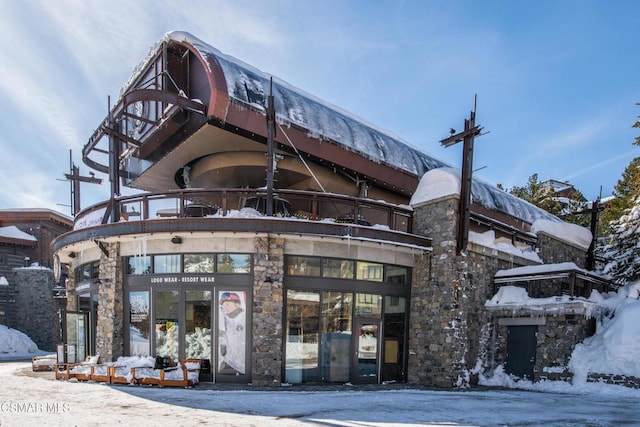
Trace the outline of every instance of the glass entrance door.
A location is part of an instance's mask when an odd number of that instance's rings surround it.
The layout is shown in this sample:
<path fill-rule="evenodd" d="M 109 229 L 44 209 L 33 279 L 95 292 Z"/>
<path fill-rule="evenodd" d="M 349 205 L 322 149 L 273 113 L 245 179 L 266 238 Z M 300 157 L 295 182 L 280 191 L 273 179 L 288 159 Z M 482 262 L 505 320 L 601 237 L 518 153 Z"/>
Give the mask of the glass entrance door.
<path fill-rule="evenodd" d="M 65 328 L 66 338 L 66 362 L 73 363 L 83 362 L 87 356 L 86 352 L 87 334 L 87 314 L 85 313 L 67 312 L 65 316 L 66 330 Z"/>
<path fill-rule="evenodd" d="M 352 376 L 355 382 L 362 383 L 377 383 L 379 376 L 380 323 L 380 321 L 375 319 L 357 319 L 355 327 L 357 334 L 355 338 L 355 346 L 354 359 L 352 364 L 353 368 Z"/>
<path fill-rule="evenodd" d="M 201 373 L 204 381 L 213 381 L 211 369 L 212 339 L 212 307 L 211 298 L 212 292 L 209 290 L 187 290 L 185 293 L 185 335 L 184 339 L 185 345 L 185 354 L 186 358 L 192 358 L 201 359 Z"/>

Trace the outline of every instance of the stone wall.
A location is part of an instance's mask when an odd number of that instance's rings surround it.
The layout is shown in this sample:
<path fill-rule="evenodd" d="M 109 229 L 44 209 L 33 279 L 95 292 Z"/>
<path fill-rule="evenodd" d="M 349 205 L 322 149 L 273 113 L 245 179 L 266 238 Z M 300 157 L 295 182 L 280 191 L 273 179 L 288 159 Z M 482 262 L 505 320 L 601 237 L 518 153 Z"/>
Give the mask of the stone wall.
<path fill-rule="evenodd" d="M 99 268 L 99 302 L 97 310 L 97 317 L 96 350 L 103 361 L 113 361 L 124 354 L 124 336 L 123 270 L 122 259 L 119 253 L 119 243 L 105 244 L 110 256 L 101 254 Z"/>
<path fill-rule="evenodd" d="M 534 369 L 534 382 L 545 379 L 558 380 L 569 380 L 571 376 L 567 368 L 574 346 L 595 333 L 595 319 L 586 315 L 582 307 L 571 304 L 564 311 L 562 305 L 558 305 L 531 309 L 526 307 L 516 308 L 507 307 L 492 310 L 491 328 L 494 329 L 493 350 L 489 358 L 484 361 L 484 368 L 494 367 L 498 365 L 506 366 L 507 358 L 507 336 L 510 322 L 499 322 L 502 318 L 514 323 L 520 320 L 519 324 L 537 324 L 537 344 Z"/>
<path fill-rule="evenodd" d="M 61 321 L 59 309 L 63 309 L 63 303 L 59 303 L 54 299 L 52 290 L 54 286 L 53 271 L 47 268 L 26 267 L 13 269 L 15 286 L 14 293 L 15 323 L 10 324 L 12 328 L 19 330 L 29 336 L 41 350 L 50 351 L 56 351 L 56 345 L 62 342 L 61 331 Z"/>
<path fill-rule="evenodd" d="M 283 299 L 284 251 L 284 238 L 271 236 L 269 237 L 256 237 L 255 242 L 253 304 L 252 334 L 252 384 L 259 386 L 275 385 L 280 386 L 281 382 L 283 355 L 282 351 Z"/>
<path fill-rule="evenodd" d="M 579 268 L 585 268 L 587 251 L 578 247 L 569 244 L 560 240 L 555 237 L 543 232 L 539 232 L 537 235 L 537 246 L 539 256 L 545 264 L 551 264 L 567 262 L 574 262 Z"/>
<path fill-rule="evenodd" d="M 499 270 L 534 264 L 531 260 L 518 257 L 470 242 L 462 255 L 456 255 L 457 222 L 459 202 L 458 195 L 451 195 L 413 207 L 414 211 L 413 232 L 432 238 L 433 250 L 431 257 L 416 257 L 412 287 L 410 322 L 408 382 L 418 384 L 441 387 L 464 386 L 475 383 L 474 373 L 478 371 L 478 361 L 485 369 L 501 362 L 506 356 L 503 330 L 496 330 L 492 323 L 492 315 L 485 309 L 485 302 L 493 297 L 497 290 L 493 284 L 494 275 Z M 589 329 L 587 318 L 558 316 L 551 318 L 542 332 L 539 343 L 540 372 L 544 366 L 555 366 L 565 360 L 578 340 L 582 340 Z M 541 258 L 547 263 L 573 262 L 580 266 L 584 265 L 585 251 L 541 233 L 538 243 Z M 549 284 L 555 288 L 558 284 Z"/>

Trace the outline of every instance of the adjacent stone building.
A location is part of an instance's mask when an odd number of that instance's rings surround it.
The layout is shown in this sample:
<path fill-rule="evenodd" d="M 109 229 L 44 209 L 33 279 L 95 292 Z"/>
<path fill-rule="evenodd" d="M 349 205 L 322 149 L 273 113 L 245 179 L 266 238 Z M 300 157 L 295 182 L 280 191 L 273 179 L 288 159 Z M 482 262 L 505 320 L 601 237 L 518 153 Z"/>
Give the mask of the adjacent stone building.
<path fill-rule="evenodd" d="M 0 277 L 5 285 L 0 287 L 0 323 L 25 333 L 43 350 L 51 351 L 56 349 L 56 344 L 62 343 L 61 328 L 60 305 L 54 298 L 53 288 L 58 283 L 53 279 L 51 242 L 58 236 L 70 230 L 73 225 L 72 219 L 65 215 L 48 209 L 2 209 L 0 213 Z"/>

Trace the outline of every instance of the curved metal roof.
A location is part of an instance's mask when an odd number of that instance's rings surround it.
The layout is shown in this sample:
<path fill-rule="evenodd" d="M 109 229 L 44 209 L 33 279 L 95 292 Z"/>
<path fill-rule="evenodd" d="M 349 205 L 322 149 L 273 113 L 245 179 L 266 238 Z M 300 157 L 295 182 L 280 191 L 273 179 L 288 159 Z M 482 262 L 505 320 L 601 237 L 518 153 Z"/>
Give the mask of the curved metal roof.
<path fill-rule="evenodd" d="M 186 32 L 175 31 L 167 33 L 162 41 L 166 43 L 177 43 L 188 46 L 202 57 L 202 62 L 210 73 L 214 73 L 210 65 L 213 61 L 220 67 L 226 83 L 229 102 L 240 103 L 254 110 L 265 112 L 271 77 L 273 80 L 273 93 L 275 100 L 276 118 L 281 125 L 302 128 L 310 135 L 320 140 L 329 140 L 344 149 L 358 154 L 368 159 L 414 175 L 419 179 L 429 170 L 452 166 L 414 147 L 391 132 L 381 129 L 346 111 L 319 99 L 283 81 L 222 52 Z M 530 223 L 538 219 L 560 220 L 547 212 L 480 180 L 474 180 L 472 189 L 473 201 L 489 209 L 501 212 Z M 136 78 L 134 73 L 130 82 Z"/>

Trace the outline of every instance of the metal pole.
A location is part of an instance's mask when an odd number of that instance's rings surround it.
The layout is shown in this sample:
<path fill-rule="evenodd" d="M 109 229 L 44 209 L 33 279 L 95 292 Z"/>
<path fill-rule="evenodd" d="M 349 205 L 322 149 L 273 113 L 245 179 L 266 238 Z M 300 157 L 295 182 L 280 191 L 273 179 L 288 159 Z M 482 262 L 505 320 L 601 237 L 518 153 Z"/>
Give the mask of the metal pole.
<path fill-rule="evenodd" d="M 270 92 L 268 97 L 267 114 L 267 177 L 266 214 L 268 216 L 273 216 L 273 203 L 274 167 L 274 148 L 273 148 L 275 129 L 275 113 L 273 91 L 273 77 L 270 80 Z"/>
<path fill-rule="evenodd" d="M 472 183 L 473 162 L 474 140 L 474 135 L 471 134 L 464 137 L 463 146 L 463 157 L 461 183 L 461 191 L 459 207 L 459 217 L 457 247 L 458 254 L 467 249 L 468 238 Z M 475 127 L 475 112 L 471 112 L 470 119 L 465 121 L 465 132 Z"/>
<path fill-rule="evenodd" d="M 110 132 L 109 139 L 109 175 L 111 186 L 111 205 L 112 209 L 111 214 L 111 222 L 114 223 L 119 221 L 119 207 L 116 201 L 116 196 L 119 196 L 120 192 L 119 185 L 119 141 L 113 136 L 113 132 Z M 110 97 L 108 97 L 108 126 L 110 130 L 114 130 L 115 125 L 113 119 L 113 114 L 110 105 Z"/>

